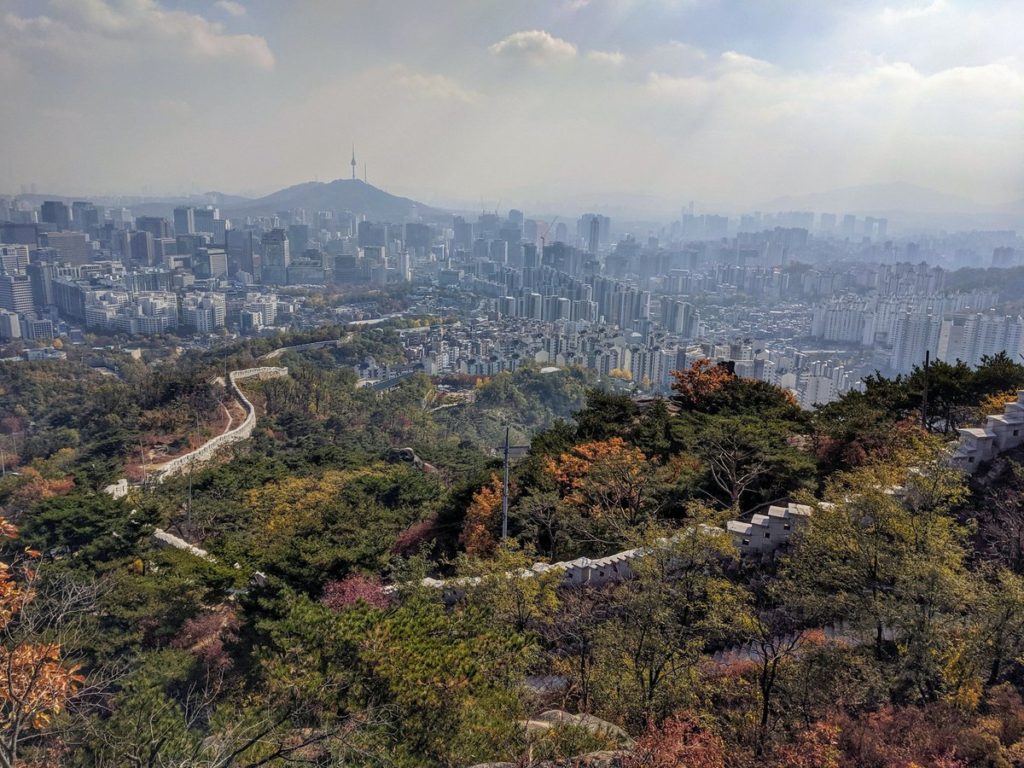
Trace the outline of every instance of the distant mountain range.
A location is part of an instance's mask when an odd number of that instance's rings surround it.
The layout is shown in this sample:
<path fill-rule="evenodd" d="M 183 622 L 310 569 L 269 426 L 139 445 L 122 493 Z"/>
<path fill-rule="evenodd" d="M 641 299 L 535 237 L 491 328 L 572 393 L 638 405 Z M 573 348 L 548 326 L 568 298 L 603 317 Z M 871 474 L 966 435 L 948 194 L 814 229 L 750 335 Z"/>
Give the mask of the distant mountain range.
<path fill-rule="evenodd" d="M 45 200 L 58 199 L 68 201 L 90 199 L 99 204 L 129 207 L 135 215 L 156 215 L 170 218 L 177 205 L 218 205 L 225 217 L 265 215 L 300 208 L 311 213 L 320 210 L 350 211 L 371 220 L 398 223 L 414 219 L 446 220 L 454 211 L 429 206 L 412 199 L 391 194 L 358 179 L 338 179 L 330 182 L 305 182 L 256 198 L 213 192 L 185 197 L 143 198 L 72 197 L 61 195 L 20 195 L 20 199 L 37 206 Z M 807 194 L 782 196 L 756 206 L 746 206 L 741 210 L 788 211 L 796 210 L 887 217 L 890 221 L 890 231 L 924 228 L 994 229 L 1011 228 L 1024 229 L 1024 200 L 997 206 L 982 204 L 966 198 L 902 182 L 849 187 Z M 652 195 L 619 196 L 607 194 L 598 199 L 595 194 L 593 201 L 581 195 L 560 204 L 553 200 L 544 203 L 542 209 L 553 212 L 540 217 L 548 219 L 561 208 L 576 209 L 582 206 L 608 214 L 620 221 L 659 221 L 679 210 L 670 200 Z M 737 214 L 741 209 L 726 205 L 705 204 L 702 208 Z"/>
<path fill-rule="evenodd" d="M 37 207 L 45 200 L 63 200 L 69 204 L 75 200 L 91 200 L 97 204 L 129 207 L 134 215 L 154 215 L 171 219 L 174 207 L 181 205 L 217 205 L 225 217 L 254 215 L 271 215 L 281 211 L 302 208 L 312 213 L 319 210 L 349 211 L 376 221 L 388 221 L 397 223 L 418 218 L 431 219 L 449 216 L 448 212 L 428 206 L 408 198 L 393 195 L 357 179 L 339 179 L 329 182 L 308 182 L 292 186 L 259 198 L 251 198 L 214 192 L 187 197 L 147 198 L 108 198 L 92 196 L 71 197 L 64 195 L 22 195 L 18 198 Z"/>

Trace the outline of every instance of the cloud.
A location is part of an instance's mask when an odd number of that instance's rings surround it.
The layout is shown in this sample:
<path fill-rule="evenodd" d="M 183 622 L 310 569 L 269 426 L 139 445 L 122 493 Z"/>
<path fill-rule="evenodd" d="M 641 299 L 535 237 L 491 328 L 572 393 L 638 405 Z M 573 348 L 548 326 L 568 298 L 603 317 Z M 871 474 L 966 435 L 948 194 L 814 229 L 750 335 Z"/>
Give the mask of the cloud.
<path fill-rule="evenodd" d="M 168 10 L 154 0 L 126 0 L 115 5 L 104 0 L 50 0 L 50 13 L 24 17 L 8 13 L 4 18 L 5 33 L 0 27 L 0 41 L 16 48 L 46 51 L 59 59 L 77 59 L 116 54 L 122 67 L 132 59 L 179 58 L 183 56 L 200 62 L 232 61 L 261 70 L 272 70 L 276 61 L 264 37 L 247 34 L 230 34 L 221 23 L 212 22 L 200 15 L 177 10 Z M 119 46 L 115 51 L 104 51 L 111 45 Z"/>
<path fill-rule="evenodd" d="M 535 64 L 567 60 L 576 57 L 577 49 L 575 45 L 565 40 L 558 38 L 543 30 L 528 30 L 514 33 L 489 47 L 489 51 L 494 55 L 517 59 L 523 59 Z"/>
<path fill-rule="evenodd" d="M 881 22 L 888 26 L 899 24 L 909 21 L 916 21 L 946 11 L 948 6 L 944 0 L 935 0 L 925 5 L 902 8 L 885 7 L 880 15 Z"/>
<path fill-rule="evenodd" d="M 586 54 L 588 59 L 597 62 L 617 67 L 621 66 L 625 61 L 625 56 L 621 52 L 597 50 L 591 50 Z"/>
<path fill-rule="evenodd" d="M 245 6 L 235 0 L 218 0 L 214 3 L 214 7 L 231 16 L 236 17 L 240 17 L 246 15 L 247 11 Z"/>
<path fill-rule="evenodd" d="M 722 53 L 720 58 L 723 65 L 729 68 L 737 69 L 756 70 L 767 70 L 773 66 L 770 62 L 733 51 L 727 51 Z"/>

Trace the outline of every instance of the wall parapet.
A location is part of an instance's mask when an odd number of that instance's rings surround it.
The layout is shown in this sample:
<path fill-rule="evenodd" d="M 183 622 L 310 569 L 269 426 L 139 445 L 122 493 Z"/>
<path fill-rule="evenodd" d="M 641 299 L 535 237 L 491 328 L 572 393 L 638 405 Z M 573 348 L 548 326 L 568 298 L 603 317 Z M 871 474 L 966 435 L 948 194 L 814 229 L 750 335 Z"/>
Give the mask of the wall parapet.
<path fill-rule="evenodd" d="M 1018 390 L 1017 399 L 1005 405 L 1003 413 L 986 416 L 986 423 L 980 427 L 958 429 L 959 439 L 951 460 L 953 466 L 968 473 L 974 473 L 980 465 L 1024 444 L 1024 390 Z"/>

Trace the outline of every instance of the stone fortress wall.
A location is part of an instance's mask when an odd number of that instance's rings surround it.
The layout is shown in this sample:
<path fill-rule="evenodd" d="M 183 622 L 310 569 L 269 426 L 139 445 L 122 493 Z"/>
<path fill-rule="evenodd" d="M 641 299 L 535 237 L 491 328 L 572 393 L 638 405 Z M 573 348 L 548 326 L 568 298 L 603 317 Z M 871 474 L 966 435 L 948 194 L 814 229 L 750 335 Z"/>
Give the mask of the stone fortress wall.
<path fill-rule="evenodd" d="M 237 385 L 238 381 L 251 378 L 265 379 L 286 376 L 289 370 L 285 367 L 275 367 L 265 366 L 234 371 L 229 374 L 228 388 L 232 396 L 243 406 L 246 416 L 241 424 L 208 441 L 194 451 L 171 460 L 157 468 L 151 475 L 151 479 L 159 483 L 168 478 L 210 460 L 220 449 L 249 438 L 254 430 L 257 421 L 255 408 Z"/>

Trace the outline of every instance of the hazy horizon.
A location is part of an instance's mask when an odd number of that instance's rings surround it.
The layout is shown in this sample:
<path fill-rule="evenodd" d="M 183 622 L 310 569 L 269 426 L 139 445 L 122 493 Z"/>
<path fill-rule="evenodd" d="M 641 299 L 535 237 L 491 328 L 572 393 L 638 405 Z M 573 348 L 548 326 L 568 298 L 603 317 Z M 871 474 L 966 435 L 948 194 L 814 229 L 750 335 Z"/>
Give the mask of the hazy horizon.
<path fill-rule="evenodd" d="M 0 166 L 0 188 L 15 193 L 31 184 L 41 193 L 107 195 L 222 192 L 256 197 L 304 181 L 348 178 L 351 149 L 355 143 L 358 176 L 383 189 L 435 205 L 561 205 L 585 195 L 615 204 L 635 198 L 751 207 L 778 198 L 866 185 L 904 183 L 998 207 L 1024 198 L 1024 68 L 1012 38 L 1024 22 L 1024 7 L 992 2 L 793 2 L 783 12 L 769 5 L 693 0 L 567 0 L 506 4 L 459 0 L 435 6 L 403 0 L 376 7 L 360 3 L 166 0 L 0 0 L 0 75 L 14 111 L 0 129 L 6 160 Z"/>

